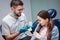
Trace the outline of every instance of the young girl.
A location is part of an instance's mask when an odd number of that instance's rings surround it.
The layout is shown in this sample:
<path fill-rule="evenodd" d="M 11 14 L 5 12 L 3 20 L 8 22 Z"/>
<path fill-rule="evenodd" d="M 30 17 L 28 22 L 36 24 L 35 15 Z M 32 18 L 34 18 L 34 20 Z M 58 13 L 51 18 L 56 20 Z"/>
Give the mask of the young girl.
<path fill-rule="evenodd" d="M 37 27 L 31 39 L 32 40 L 58 40 L 59 38 L 59 33 L 58 29 L 54 24 L 48 12 L 49 11 L 44 10 L 40 11 L 37 15 L 38 21 L 39 22 Z"/>

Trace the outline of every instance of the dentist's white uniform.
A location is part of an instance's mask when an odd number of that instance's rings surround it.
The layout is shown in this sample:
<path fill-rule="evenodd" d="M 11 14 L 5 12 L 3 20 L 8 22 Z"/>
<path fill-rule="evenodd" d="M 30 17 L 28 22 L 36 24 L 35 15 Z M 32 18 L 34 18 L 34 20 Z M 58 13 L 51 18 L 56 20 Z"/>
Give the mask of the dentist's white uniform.
<path fill-rule="evenodd" d="M 22 13 L 20 17 L 17 19 L 16 19 L 9 15 L 11 14 L 9 14 L 5 17 L 3 18 L 2 23 L 3 21 L 2 30 L 2 35 L 5 35 L 10 34 L 16 32 L 19 28 L 27 25 L 27 21 L 26 16 Z M 16 37 L 14 40 L 18 40 L 23 38 L 27 36 L 26 34 L 28 32 L 26 32 L 24 33 L 23 33 Z"/>

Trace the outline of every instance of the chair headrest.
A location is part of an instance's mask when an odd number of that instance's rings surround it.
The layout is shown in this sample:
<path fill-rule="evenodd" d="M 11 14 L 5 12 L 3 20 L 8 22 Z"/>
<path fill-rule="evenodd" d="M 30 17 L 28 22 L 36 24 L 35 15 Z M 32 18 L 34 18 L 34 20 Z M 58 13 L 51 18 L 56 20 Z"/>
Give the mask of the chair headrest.
<path fill-rule="evenodd" d="M 48 13 L 50 14 L 51 18 L 55 18 L 57 14 L 57 11 L 54 9 L 48 9 Z"/>

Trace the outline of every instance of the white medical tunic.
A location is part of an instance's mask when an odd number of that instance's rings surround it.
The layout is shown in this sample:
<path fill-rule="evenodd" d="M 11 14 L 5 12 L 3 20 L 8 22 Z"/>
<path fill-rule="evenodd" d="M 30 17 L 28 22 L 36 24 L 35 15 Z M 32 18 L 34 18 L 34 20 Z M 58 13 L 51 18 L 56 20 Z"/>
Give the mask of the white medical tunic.
<path fill-rule="evenodd" d="M 9 15 L 11 14 L 9 14 L 5 17 L 3 18 L 2 23 L 3 21 L 2 26 L 2 35 L 12 34 L 12 33 L 16 32 L 19 28 L 27 25 L 27 21 L 26 16 L 22 13 L 20 17 L 17 19 L 16 19 Z M 23 33 L 22 33 L 13 40 L 18 40 L 23 38 L 27 36 L 26 34 L 27 32 Z"/>

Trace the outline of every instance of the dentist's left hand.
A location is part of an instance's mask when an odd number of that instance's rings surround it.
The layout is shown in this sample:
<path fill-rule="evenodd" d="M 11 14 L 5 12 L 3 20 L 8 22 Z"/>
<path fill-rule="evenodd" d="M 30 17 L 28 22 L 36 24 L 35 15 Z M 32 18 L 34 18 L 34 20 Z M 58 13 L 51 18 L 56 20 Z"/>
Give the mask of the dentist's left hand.
<path fill-rule="evenodd" d="M 24 26 L 18 29 L 19 34 L 20 33 L 22 33 L 28 31 L 27 29 L 28 28 Z"/>

